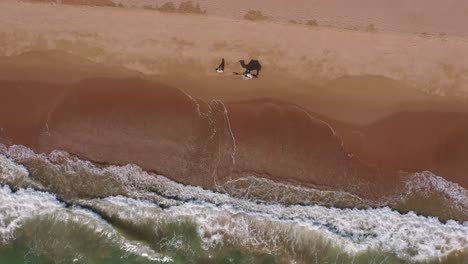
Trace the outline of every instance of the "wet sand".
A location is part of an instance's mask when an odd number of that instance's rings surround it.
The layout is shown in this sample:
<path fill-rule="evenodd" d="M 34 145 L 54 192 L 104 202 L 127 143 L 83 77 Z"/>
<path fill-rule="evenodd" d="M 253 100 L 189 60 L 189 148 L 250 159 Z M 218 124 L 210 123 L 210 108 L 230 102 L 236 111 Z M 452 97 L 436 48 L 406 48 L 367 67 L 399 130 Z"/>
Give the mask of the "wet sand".
<path fill-rule="evenodd" d="M 38 82 L 12 81 L 2 81 L 1 127 L 8 143 L 23 144 L 45 152 L 61 149 L 98 162 L 120 164 L 133 163 L 181 182 L 211 188 L 228 180 L 251 175 L 323 189 L 343 190 L 365 197 L 377 198 L 397 191 L 403 186 L 400 170 L 411 172 L 430 170 L 466 188 L 468 184 L 465 178 L 467 150 L 462 145 L 467 143 L 468 127 L 463 125 L 468 115 L 463 113 L 417 112 L 399 113 L 366 126 L 346 123 L 322 116 L 295 104 L 275 99 L 244 100 L 239 102 L 203 101 L 194 99 L 176 88 L 140 79 L 131 78 L 120 79 L 96 78 L 81 81 L 75 84 L 46 84 Z"/>

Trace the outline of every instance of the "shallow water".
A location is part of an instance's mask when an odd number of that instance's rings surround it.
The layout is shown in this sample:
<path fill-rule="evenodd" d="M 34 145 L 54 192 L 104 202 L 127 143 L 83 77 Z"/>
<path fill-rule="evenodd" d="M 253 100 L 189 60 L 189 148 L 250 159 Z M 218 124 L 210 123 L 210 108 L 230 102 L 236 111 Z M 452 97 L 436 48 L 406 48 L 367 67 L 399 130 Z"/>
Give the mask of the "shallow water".
<path fill-rule="evenodd" d="M 282 184 L 251 177 L 247 177 L 218 186 L 219 193 L 176 183 L 162 176 L 151 174 L 134 165 L 101 167 L 57 150 L 49 155 L 39 155 L 21 146 L 0 149 L 0 263 L 409 263 L 468 263 L 468 222 L 450 220 L 442 221 L 432 216 L 424 216 L 411 212 L 403 214 L 390 208 L 403 208 L 402 211 L 419 209 L 427 215 L 455 216 L 466 220 L 468 199 L 467 190 L 427 171 L 411 177 L 401 195 L 376 202 L 368 201 L 347 193 L 316 190 Z M 443 204 L 446 210 L 442 212 L 417 205 L 425 198 L 427 203 Z"/>

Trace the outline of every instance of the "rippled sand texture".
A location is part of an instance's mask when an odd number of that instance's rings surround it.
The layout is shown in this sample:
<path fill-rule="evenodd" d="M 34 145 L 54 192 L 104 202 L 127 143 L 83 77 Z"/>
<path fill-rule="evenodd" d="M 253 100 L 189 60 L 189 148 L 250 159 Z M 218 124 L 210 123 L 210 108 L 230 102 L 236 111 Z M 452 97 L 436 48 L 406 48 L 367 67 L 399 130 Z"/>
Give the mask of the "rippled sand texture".
<path fill-rule="evenodd" d="M 463 22 L 466 18 L 467 4 L 456 0 L 451 0 L 443 2 L 431 0 L 414 0 L 410 2 L 403 0 L 388 1 L 384 0 L 353 0 L 344 2 L 339 0 L 324 1 L 320 0 L 296 0 L 288 2 L 280 0 L 260 0 L 254 1 L 240 0 L 236 1 L 222 0 L 215 1 L 207 0 L 198 0 L 197 2 L 211 15 L 241 19 L 250 10 L 258 10 L 269 20 L 287 22 L 306 23 L 310 20 L 316 20 L 317 24 L 322 25 L 348 29 L 361 30 L 366 30 L 371 23 L 378 30 L 392 31 L 428 35 L 449 35 L 468 36 L 468 31 Z M 114 3 L 121 3 L 127 6 L 159 6 L 168 0 L 115 0 Z M 174 0 L 175 5 L 185 0 Z"/>
<path fill-rule="evenodd" d="M 360 75 L 365 74 L 382 75 L 402 82 L 406 85 L 437 94 L 467 93 L 466 80 L 468 58 L 459 54 L 466 54 L 468 45 L 465 38 L 457 36 L 432 36 L 426 37 L 414 34 L 380 31 L 374 33 L 323 27 L 309 27 L 302 25 L 272 23 L 268 21 L 248 21 L 189 14 L 175 15 L 152 10 L 23 3 L 19 4 L 2 1 L 1 32 L 2 54 L 9 55 L 37 48 L 57 48 L 67 50 L 94 60 L 124 66 L 150 74 L 182 73 L 192 75 L 216 75 L 212 68 L 222 57 L 226 58 L 229 71 L 238 70 L 235 66 L 238 60 L 257 56 L 265 66 L 265 79 L 273 80 L 278 73 L 306 80 L 325 81 L 346 75 Z"/>

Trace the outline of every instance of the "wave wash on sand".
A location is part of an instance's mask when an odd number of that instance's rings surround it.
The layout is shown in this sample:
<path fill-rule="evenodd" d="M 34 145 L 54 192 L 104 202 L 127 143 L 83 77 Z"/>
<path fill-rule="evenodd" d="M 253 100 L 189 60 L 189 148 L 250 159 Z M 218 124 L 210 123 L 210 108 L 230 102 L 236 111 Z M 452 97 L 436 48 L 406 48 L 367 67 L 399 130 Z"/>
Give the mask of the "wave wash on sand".
<path fill-rule="evenodd" d="M 1 207 L 1 235 L 3 251 L 8 251 L 9 245 L 42 244 L 35 247 L 30 257 L 62 259 L 72 258 L 85 262 L 105 256 L 93 256 L 83 244 L 63 240 L 73 250 L 47 253 L 47 249 L 52 246 L 47 234 L 55 234 L 66 228 L 68 234 L 76 236 L 75 241 L 98 238 L 102 243 L 99 247 L 105 252 L 114 250 L 126 256 L 130 263 L 152 260 L 156 263 L 171 262 L 179 263 L 185 257 L 192 260 L 210 259 L 215 263 L 224 257 L 234 257 L 232 250 L 242 252 L 238 257 L 265 258 L 271 257 L 276 263 L 283 263 L 287 259 L 293 263 L 324 263 L 337 260 L 342 262 L 367 263 L 371 260 L 386 263 L 457 261 L 466 261 L 468 245 L 468 222 L 460 223 L 450 220 L 444 223 L 433 217 L 418 216 L 412 212 L 401 214 L 387 207 L 373 209 L 339 208 L 317 205 L 286 205 L 280 201 L 262 201 L 236 197 L 174 182 L 164 177 L 146 172 L 134 165 L 118 166 L 100 166 L 81 160 L 62 151 L 53 151 L 50 155 L 36 154 L 26 147 L 13 146 L 8 148 L 4 147 L 0 159 L 0 195 L 4 202 Z M 449 196 L 455 192 L 452 203 L 466 208 L 467 190 L 449 183 L 442 186 L 435 184 L 428 187 L 427 183 L 440 180 L 426 173 L 427 180 L 422 183 L 420 174 L 407 183 L 413 188 L 429 192 L 436 186 L 443 188 L 442 192 Z M 294 191 L 296 187 L 264 181 L 262 185 L 271 185 L 270 192 L 281 196 L 281 187 Z M 337 200 L 348 199 L 352 195 L 332 192 L 325 195 Z M 303 188 L 301 194 L 308 193 L 320 196 L 320 191 Z M 231 185 L 231 192 L 245 193 L 247 190 Z M 30 237 L 37 228 L 41 230 L 35 237 Z"/>

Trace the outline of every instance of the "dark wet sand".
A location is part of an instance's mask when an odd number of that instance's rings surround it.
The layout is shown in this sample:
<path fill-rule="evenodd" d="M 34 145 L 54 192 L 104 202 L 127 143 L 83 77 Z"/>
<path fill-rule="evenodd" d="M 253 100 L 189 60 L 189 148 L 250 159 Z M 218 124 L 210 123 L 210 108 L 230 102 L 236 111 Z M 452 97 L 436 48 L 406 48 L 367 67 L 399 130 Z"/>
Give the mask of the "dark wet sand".
<path fill-rule="evenodd" d="M 210 188 L 229 179 L 250 175 L 266 177 L 275 180 L 331 189 L 337 188 L 364 195 L 373 195 L 375 188 L 393 186 L 398 182 L 397 176 L 389 172 L 376 178 L 376 170 L 347 155 L 342 148 L 341 141 L 326 124 L 311 118 L 305 111 L 293 105 L 267 100 L 261 102 L 226 104 L 227 116 L 222 102 L 200 103 L 201 116 L 196 109 L 196 104 L 185 95 L 177 90 L 136 79 L 117 80 L 107 79 L 91 79 L 54 91 L 55 96 L 48 96 L 38 104 L 32 117 L 30 111 L 17 112 L 12 119 L 9 114 L 3 114 L 0 121 L 7 137 L 12 143 L 23 144 L 45 152 L 61 149 L 94 161 L 119 164 L 133 163 L 181 182 Z M 2 84 L 2 94 L 9 94 L 9 101 L 23 101 L 28 108 L 32 97 L 14 92 L 18 84 Z M 26 90 L 47 90 L 38 83 L 22 83 Z M 40 98 L 35 98 L 31 100 L 37 103 Z M 382 181 L 386 183 L 375 185 Z M 5 113 L 7 109 L 0 109 Z"/>

